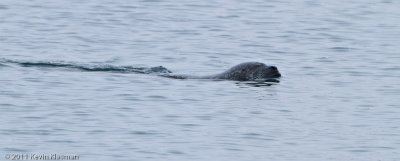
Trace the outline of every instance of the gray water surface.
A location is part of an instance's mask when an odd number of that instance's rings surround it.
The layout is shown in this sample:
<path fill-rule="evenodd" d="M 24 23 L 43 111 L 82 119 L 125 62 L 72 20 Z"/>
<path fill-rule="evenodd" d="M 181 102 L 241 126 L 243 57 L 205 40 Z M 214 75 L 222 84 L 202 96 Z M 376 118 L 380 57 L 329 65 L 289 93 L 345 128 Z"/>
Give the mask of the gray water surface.
<path fill-rule="evenodd" d="M 324 1 L 309 0 L 239 1 L 179 1 L 151 0 L 136 1 L 108 0 L 33 0 L 27 1 L 1 0 L 0 5 L 0 59 L 15 60 L 28 62 L 49 61 L 60 61 L 81 64 L 106 64 L 116 66 L 154 67 L 159 65 L 179 74 L 203 75 L 219 73 L 236 64 L 249 61 L 257 61 L 277 66 L 283 76 L 278 84 L 266 86 L 248 82 L 201 80 L 179 80 L 160 77 L 150 74 L 105 72 L 92 72 L 66 68 L 28 67 L 7 63 L 0 63 L 0 161 L 8 154 L 78 154 L 81 160 L 115 161 L 170 160 L 178 161 L 197 160 L 228 161 L 236 160 L 245 161 L 265 160 L 286 161 L 299 160 L 316 161 L 331 160 L 400 161 L 400 1 L 390 0 L 348 0 Z"/>

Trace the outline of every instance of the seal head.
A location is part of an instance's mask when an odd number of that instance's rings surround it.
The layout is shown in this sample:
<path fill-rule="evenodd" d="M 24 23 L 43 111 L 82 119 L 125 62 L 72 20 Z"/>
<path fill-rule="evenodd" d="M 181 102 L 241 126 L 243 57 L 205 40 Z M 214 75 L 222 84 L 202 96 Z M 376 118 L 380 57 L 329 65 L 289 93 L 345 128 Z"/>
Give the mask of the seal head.
<path fill-rule="evenodd" d="M 246 81 L 269 82 L 280 82 L 275 78 L 280 78 L 281 76 L 280 72 L 278 71 L 277 67 L 273 66 L 268 66 L 263 63 L 255 62 L 245 62 L 247 63 L 242 63 L 233 67 L 226 71 L 222 73 L 213 75 L 205 76 L 182 75 L 178 75 L 170 74 L 169 73 L 160 75 L 160 76 L 177 79 L 223 79 L 227 80 Z"/>
<path fill-rule="evenodd" d="M 242 63 L 233 67 L 226 71 L 220 74 L 209 76 L 209 78 L 220 79 L 225 79 L 241 81 L 254 81 L 272 79 L 281 77 L 281 75 L 276 66 L 268 66 L 263 63 L 255 62 L 245 62 L 247 63 Z"/>

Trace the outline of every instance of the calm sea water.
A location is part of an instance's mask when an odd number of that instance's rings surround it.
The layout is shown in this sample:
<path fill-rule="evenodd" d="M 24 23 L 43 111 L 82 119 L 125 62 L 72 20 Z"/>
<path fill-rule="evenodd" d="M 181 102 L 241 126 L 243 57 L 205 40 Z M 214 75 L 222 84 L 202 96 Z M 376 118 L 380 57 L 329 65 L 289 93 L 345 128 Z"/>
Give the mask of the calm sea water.
<path fill-rule="evenodd" d="M 163 66 L 175 73 L 197 75 L 215 74 L 241 62 L 256 61 L 277 66 L 283 75 L 278 84 L 270 86 L 260 86 L 247 82 L 200 80 L 176 80 L 145 74 L 105 72 L 89 72 L 73 69 L 45 67 L 25 67 L 4 62 L 0 63 L 0 160 L 11 154 L 77 154 L 81 160 L 115 161 L 170 160 L 178 161 L 197 160 L 229 161 L 236 160 L 244 161 L 265 160 L 285 161 L 298 160 L 316 161 L 331 160 L 400 161 L 400 0 L 348 0 L 326 1 L 308 0 L 204 1 L 176 1 L 154 0 L 133 1 L 111 0 L 31 0 L 27 1 L 1 0 L 0 5 L 0 59 L 30 62 L 47 61 L 144 67 Z"/>

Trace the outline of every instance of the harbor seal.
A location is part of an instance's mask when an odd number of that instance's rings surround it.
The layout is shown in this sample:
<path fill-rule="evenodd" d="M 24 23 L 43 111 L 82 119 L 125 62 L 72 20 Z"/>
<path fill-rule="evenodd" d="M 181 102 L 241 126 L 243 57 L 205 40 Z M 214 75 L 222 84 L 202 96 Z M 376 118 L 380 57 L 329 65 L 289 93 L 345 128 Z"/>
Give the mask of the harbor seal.
<path fill-rule="evenodd" d="M 227 80 L 244 81 L 264 81 L 272 79 L 280 78 L 282 76 L 281 75 L 276 66 L 267 66 L 266 64 L 258 62 L 246 62 L 237 65 L 233 67 L 222 73 L 213 75 L 205 76 L 200 76 L 178 75 L 174 75 L 168 74 L 163 76 L 171 78 L 182 79 L 223 79 Z"/>
<path fill-rule="evenodd" d="M 165 77 L 179 79 L 216 79 L 242 81 L 270 82 L 280 82 L 275 78 L 280 78 L 281 75 L 276 66 L 269 66 L 263 63 L 257 62 L 247 62 L 239 64 L 222 73 L 213 75 L 205 76 L 184 75 L 180 75 L 174 74 L 169 70 L 163 66 L 151 67 L 150 68 L 146 67 L 122 66 L 104 65 L 103 64 L 97 65 L 85 64 L 71 63 L 67 63 L 62 61 L 58 62 L 49 62 L 45 61 L 35 62 L 29 62 L 12 60 L 4 59 L 0 58 L 0 66 L 8 65 L 6 63 L 18 64 L 24 67 L 43 67 L 62 68 L 77 69 L 82 71 L 99 72 L 109 72 L 132 73 L 151 74 L 160 76 Z"/>

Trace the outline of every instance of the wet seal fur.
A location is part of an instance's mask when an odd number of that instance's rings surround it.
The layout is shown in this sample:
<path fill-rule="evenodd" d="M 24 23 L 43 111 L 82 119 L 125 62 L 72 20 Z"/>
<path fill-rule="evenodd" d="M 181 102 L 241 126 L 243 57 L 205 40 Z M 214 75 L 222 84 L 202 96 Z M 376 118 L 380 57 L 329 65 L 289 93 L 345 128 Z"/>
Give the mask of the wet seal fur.
<path fill-rule="evenodd" d="M 161 76 L 178 79 L 222 79 L 226 80 L 245 81 L 264 81 L 273 80 L 281 77 L 281 75 L 276 66 L 267 66 L 266 64 L 258 62 L 246 62 L 237 65 L 222 73 L 208 76 L 199 76 L 177 75 L 170 75 L 172 74 L 161 75 Z"/>

